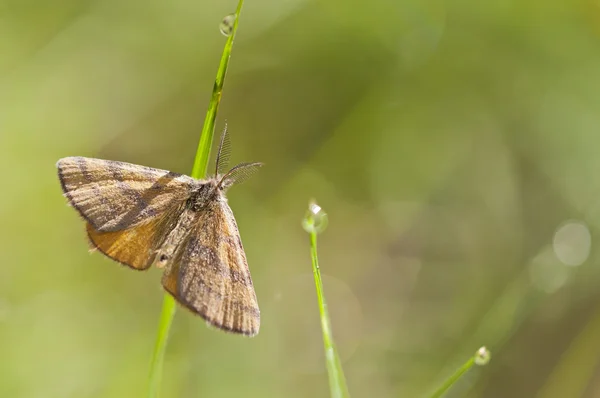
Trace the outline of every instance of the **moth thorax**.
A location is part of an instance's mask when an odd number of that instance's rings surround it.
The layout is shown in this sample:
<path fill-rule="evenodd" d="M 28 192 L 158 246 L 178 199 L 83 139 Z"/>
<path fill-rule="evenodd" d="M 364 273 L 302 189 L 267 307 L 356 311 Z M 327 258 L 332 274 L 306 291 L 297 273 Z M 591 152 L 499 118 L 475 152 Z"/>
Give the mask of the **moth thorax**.
<path fill-rule="evenodd" d="M 186 203 L 186 207 L 196 212 L 202 211 L 204 209 L 211 203 L 220 199 L 221 194 L 220 190 L 217 186 L 216 181 L 211 180 L 198 186 L 199 187 L 192 192 Z"/>

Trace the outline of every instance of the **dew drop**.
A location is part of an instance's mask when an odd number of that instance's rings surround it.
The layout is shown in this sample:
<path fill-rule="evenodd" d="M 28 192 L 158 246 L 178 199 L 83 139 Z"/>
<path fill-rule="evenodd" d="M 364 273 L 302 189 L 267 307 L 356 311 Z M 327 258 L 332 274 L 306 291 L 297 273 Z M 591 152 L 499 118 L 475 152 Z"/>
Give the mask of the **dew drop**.
<path fill-rule="evenodd" d="M 234 23 L 235 21 L 236 15 L 237 14 L 233 13 L 224 17 L 219 26 L 220 31 L 224 36 L 228 37 L 232 34 L 233 30 Z"/>
<path fill-rule="evenodd" d="M 489 350 L 484 346 L 483 346 L 475 353 L 474 360 L 475 364 L 481 366 L 485 365 L 489 362 L 491 358 L 491 354 Z"/>
<path fill-rule="evenodd" d="M 323 232 L 326 228 L 328 223 L 328 216 L 320 206 L 313 200 L 309 203 L 309 207 L 303 220 L 302 225 L 305 230 L 310 233 L 319 233 Z"/>

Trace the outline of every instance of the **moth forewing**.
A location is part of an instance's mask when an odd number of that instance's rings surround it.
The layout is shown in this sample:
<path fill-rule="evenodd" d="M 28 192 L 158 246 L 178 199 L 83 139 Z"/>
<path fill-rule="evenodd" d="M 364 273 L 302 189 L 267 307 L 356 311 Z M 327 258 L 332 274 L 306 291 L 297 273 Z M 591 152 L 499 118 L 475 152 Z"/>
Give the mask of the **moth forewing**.
<path fill-rule="evenodd" d="M 209 203 L 200 211 L 195 213 L 196 220 L 185 225 L 194 225 L 194 230 L 183 232 L 186 227 L 182 227 L 181 235 L 185 235 L 185 241 L 172 256 L 173 261 L 167 265 L 162 281 L 163 286 L 180 304 L 201 316 L 210 324 L 226 331 L 252 336 L 258 333 L 260 325 L 260 314 L 252 281 L 236 223 L 230 208 L 221 192 L 218 197 Z"/>
<path fill-rule="evenodd" d="M 63 191 L 69 202 L 94 229 L 100 232 L 119 231 L 144 223 L 178 205 L 188 197 L 195 182 L 191 177 L 163 170 L 128 163 L 81 157 L 70 157 L 61 159 L 57 163 L 58 173 Z"/>

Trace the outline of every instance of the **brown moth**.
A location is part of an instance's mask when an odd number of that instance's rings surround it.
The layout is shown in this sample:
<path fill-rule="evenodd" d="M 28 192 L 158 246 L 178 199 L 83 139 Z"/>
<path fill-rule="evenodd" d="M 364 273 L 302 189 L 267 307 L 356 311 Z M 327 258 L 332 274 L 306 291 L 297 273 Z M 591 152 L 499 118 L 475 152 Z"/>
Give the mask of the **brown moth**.
<path fill-rule="evenodd" d="M 181 305 L 204 318 L 209 324 L 226 331 L 251 336 L 258 334 L 260 323 L 260 314 L 250 273 L 236 222 L 225 195 L 229 187 L 248 179 L 263 163 L 242 163 L 225 172 L 230 151 L 226 125 L 221 137 L 214 176 L 203 180 L 163 170 L 121 162 L 81 157 L 67 157 L 57 161 L 58 175 L 65 195 L 70 203 L 85 220 L 89 239 L 94 248 L 110 258 L 137 270 L 145 270 L 154 264 L 164 270 L 162 285 Z"/>

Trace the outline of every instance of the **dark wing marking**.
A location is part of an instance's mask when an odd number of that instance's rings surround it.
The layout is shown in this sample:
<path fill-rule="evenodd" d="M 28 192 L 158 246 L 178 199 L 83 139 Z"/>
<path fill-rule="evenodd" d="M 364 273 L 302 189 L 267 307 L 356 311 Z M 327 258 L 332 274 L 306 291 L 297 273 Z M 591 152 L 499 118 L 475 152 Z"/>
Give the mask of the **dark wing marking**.
<path fill-rule="evenodd" d="M 81 157 L 70 157 L 61 159 L 57 163 L 58 173 L 63 191 L 69 202 L 97 232 L 111 232 L 127 229 L 155 217 L 171 207 L 176 207 L 187 198 L 195 182 L 191 177 L 167 171 L 121 162 Z"/>
<path fill-rule="evenodd" d="M 260 323 L 260 313 L 252 281 L 236 223 L 230 208 L 225 202 L 215 202 L 207 211 L 199 214 L 198 224 L 190 234 L 176 257 L 172 266 L 163 276 L 162 283 L 165 289 L 182 305 L 205 319 L 209 324 L 226 331 L 251 336 L 258 334 Z"/>

